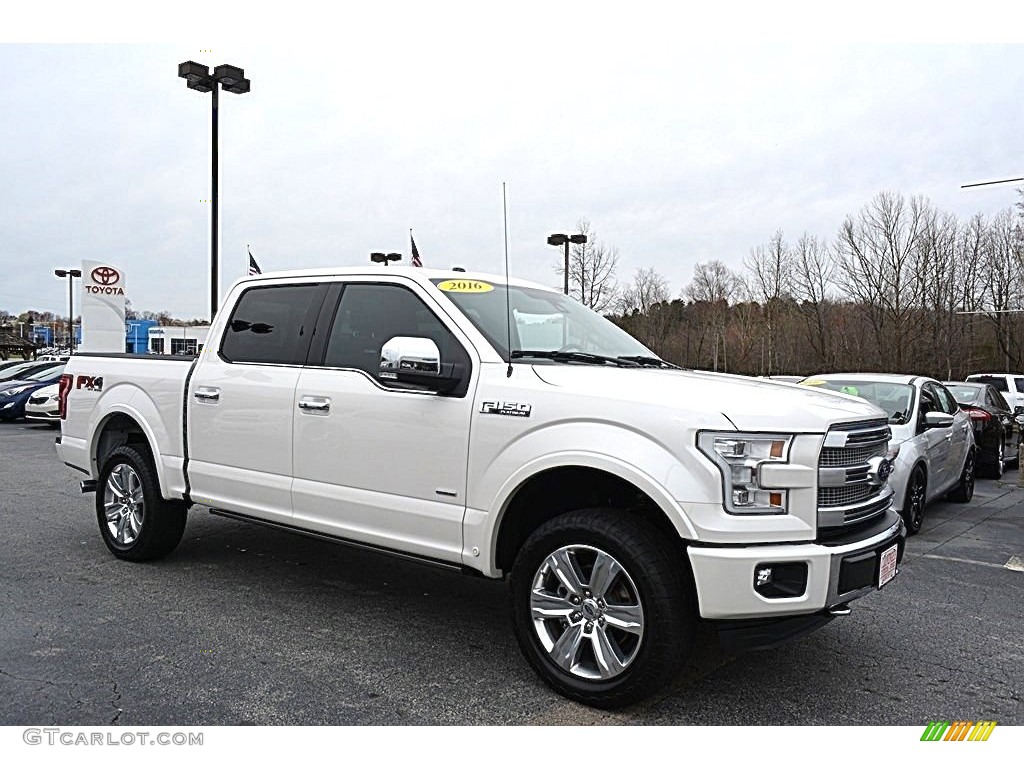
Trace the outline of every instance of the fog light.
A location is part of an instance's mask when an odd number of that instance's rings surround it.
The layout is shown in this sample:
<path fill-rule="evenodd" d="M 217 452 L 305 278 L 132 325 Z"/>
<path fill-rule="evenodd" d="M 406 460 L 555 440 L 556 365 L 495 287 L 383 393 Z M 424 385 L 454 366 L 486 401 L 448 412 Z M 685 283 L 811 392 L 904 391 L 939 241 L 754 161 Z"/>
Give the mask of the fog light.
<path fill-rule="evenodd" d="M 805 593 L 807 584 L 808 567 L 806 562 L 791 562 L 787 563 L 759 563 L 754 570 L 754 590 L 760 595 L 768 599 L 800 597 Z"/>
<path fill-rule="evenodd" d="M 772 568 L 764 568 L 756 570 L 755 585 L 756 587 L 760 587 L 772 581 Z"/>

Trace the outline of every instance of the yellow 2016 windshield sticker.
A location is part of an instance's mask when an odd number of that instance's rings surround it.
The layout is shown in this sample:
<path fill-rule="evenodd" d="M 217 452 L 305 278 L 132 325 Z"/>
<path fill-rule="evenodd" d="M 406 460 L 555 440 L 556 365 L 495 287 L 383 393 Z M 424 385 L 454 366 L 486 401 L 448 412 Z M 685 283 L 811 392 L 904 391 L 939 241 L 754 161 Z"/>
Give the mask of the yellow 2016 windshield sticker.
<path fill-rule="evenodd" d="M 467 293 L 483 293 L 492 291 L 495 287 L 491 284 L 486 282 L 475 280 L 446 280 L 438 283 L 438 288 L 442 291 L 446 292 Z"/>

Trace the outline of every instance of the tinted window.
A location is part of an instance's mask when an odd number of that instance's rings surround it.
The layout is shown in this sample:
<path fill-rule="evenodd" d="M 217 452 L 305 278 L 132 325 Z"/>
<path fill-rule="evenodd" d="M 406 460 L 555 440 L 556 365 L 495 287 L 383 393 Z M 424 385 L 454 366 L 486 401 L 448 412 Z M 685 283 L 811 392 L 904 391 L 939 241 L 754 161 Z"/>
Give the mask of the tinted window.
<path fill-rule="evenodd" d="M 933 386 L 931 383 L 925 383 L 922 388 L 919 410 L 921 416 L 929 412 L 938 411 L 942 410 Z"/>
<path fill-rule="evenodd" d="M 391 385 L 396 383 L 378 379 L 382 345 L 392 338 L 398 336 L 429 338 L 437 344 L 442 362 L 462 363 L 468 371 L 469 359 L 465 351 L 449 330 L 411 290 L 395 285 L 354 283 L 345 286 L 327 344 L 324 365 L 332 367 L 353 368 L 364 371 L 382 384 Z M 410 388 L 409 384 L 401 383 L 401 388 Z"/>
<path fill-rule="evenodd" d="M 1024 378 L 1014 378 L 1015 386 L 1018 393 L 1024 393 Z"/>
<path fill-rule="evenodd" d="M 1011 410 L 1006 401 L 1000 393 L 993 388 L 988 388 L 989 397 L 996 408 L 1007 411 Z"/>
<path fill-rule="evenodd" d="M 979 375 L 969 377 L 969 381 L 975 381 L 990 384 L 996 388 L 999 392 L 1008 392 L 1008 386 L 1006 377 L 1000 376 Z"/>
<path fill-rule="evenodd" d="M 298 286 L 274 286 L 248 289 L 241 297 L 232 314 L 221 348 L 222 355 L 230 362 L 289 364 L 304 364 L 310 330 L 304 326 L 312 302 L 319 292 L 316 283 Z"/>

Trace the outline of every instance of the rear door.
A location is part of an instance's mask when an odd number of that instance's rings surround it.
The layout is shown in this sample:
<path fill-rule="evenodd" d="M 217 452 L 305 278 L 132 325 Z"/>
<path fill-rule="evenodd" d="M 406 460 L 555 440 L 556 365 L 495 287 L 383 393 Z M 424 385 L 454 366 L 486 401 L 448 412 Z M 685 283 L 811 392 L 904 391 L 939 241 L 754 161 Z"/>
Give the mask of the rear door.
<path fill-rule="evenodd" d="M 349 539 L 451 562 L 461 562 L 470 423 L 479 362 L 474 349 L 441 309 L 415 283 L 396 276 L 395 280 L 352 279 L 332 289 L 318 323 L 330 333 L 318 336 L 294 393 L 294 477 L 293 500 L 296 525 Z M 382 344 L 396 336 L 428 338 L 438 345 L 442 362 L 461 362 L 467 374 L 462 392 L 446 396 L 379 377 Z"/>
<path fill-rule="evenodd" d="M 261 284 L 245 289 L 234 306 L 220 344 L 210 342 L 194 372 L 188 394 L 189 477 L 192 497 L 197 503 L 269 519 L 289 522 L 291 515 L 292 430 L 295 387 L 312 338 L 315 319 L 328 288 L 313 281 Z"/>
<path fill-rule="evenodd" d="M 1017 449 L 1016 433 L 1017 429 L 1013 410 L 1002 396 L 994 387 L 985 386 L 985 401 L 987 406 L 1001 426 L 1005 457 L 1010 460 L 1016 455 Z"/>

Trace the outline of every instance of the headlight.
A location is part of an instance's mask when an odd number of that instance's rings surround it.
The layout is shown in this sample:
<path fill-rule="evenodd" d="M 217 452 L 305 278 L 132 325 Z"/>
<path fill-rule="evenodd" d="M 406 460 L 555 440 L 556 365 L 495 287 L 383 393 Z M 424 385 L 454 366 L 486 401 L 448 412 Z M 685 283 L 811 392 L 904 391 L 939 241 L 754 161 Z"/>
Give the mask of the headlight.
<path fill-rule="evenodd" d="M 0 396 L 14 396 L 19 394 L 33 387 L 33 385 L 22 385 L 10 389 L 0 390 Z"/>
<path fill-rule="evenodd" d="M 785 514 L 787 507 L 787 491 L 763 487 L 760 483 L 760 467 L 767 463 L 787 463 L 793 435 L 779 434 L 720 432 L 701 432 L 698 437 L 698 448 L 718 466 L 723 478 L 725 509 L 732 514 Z"/>

